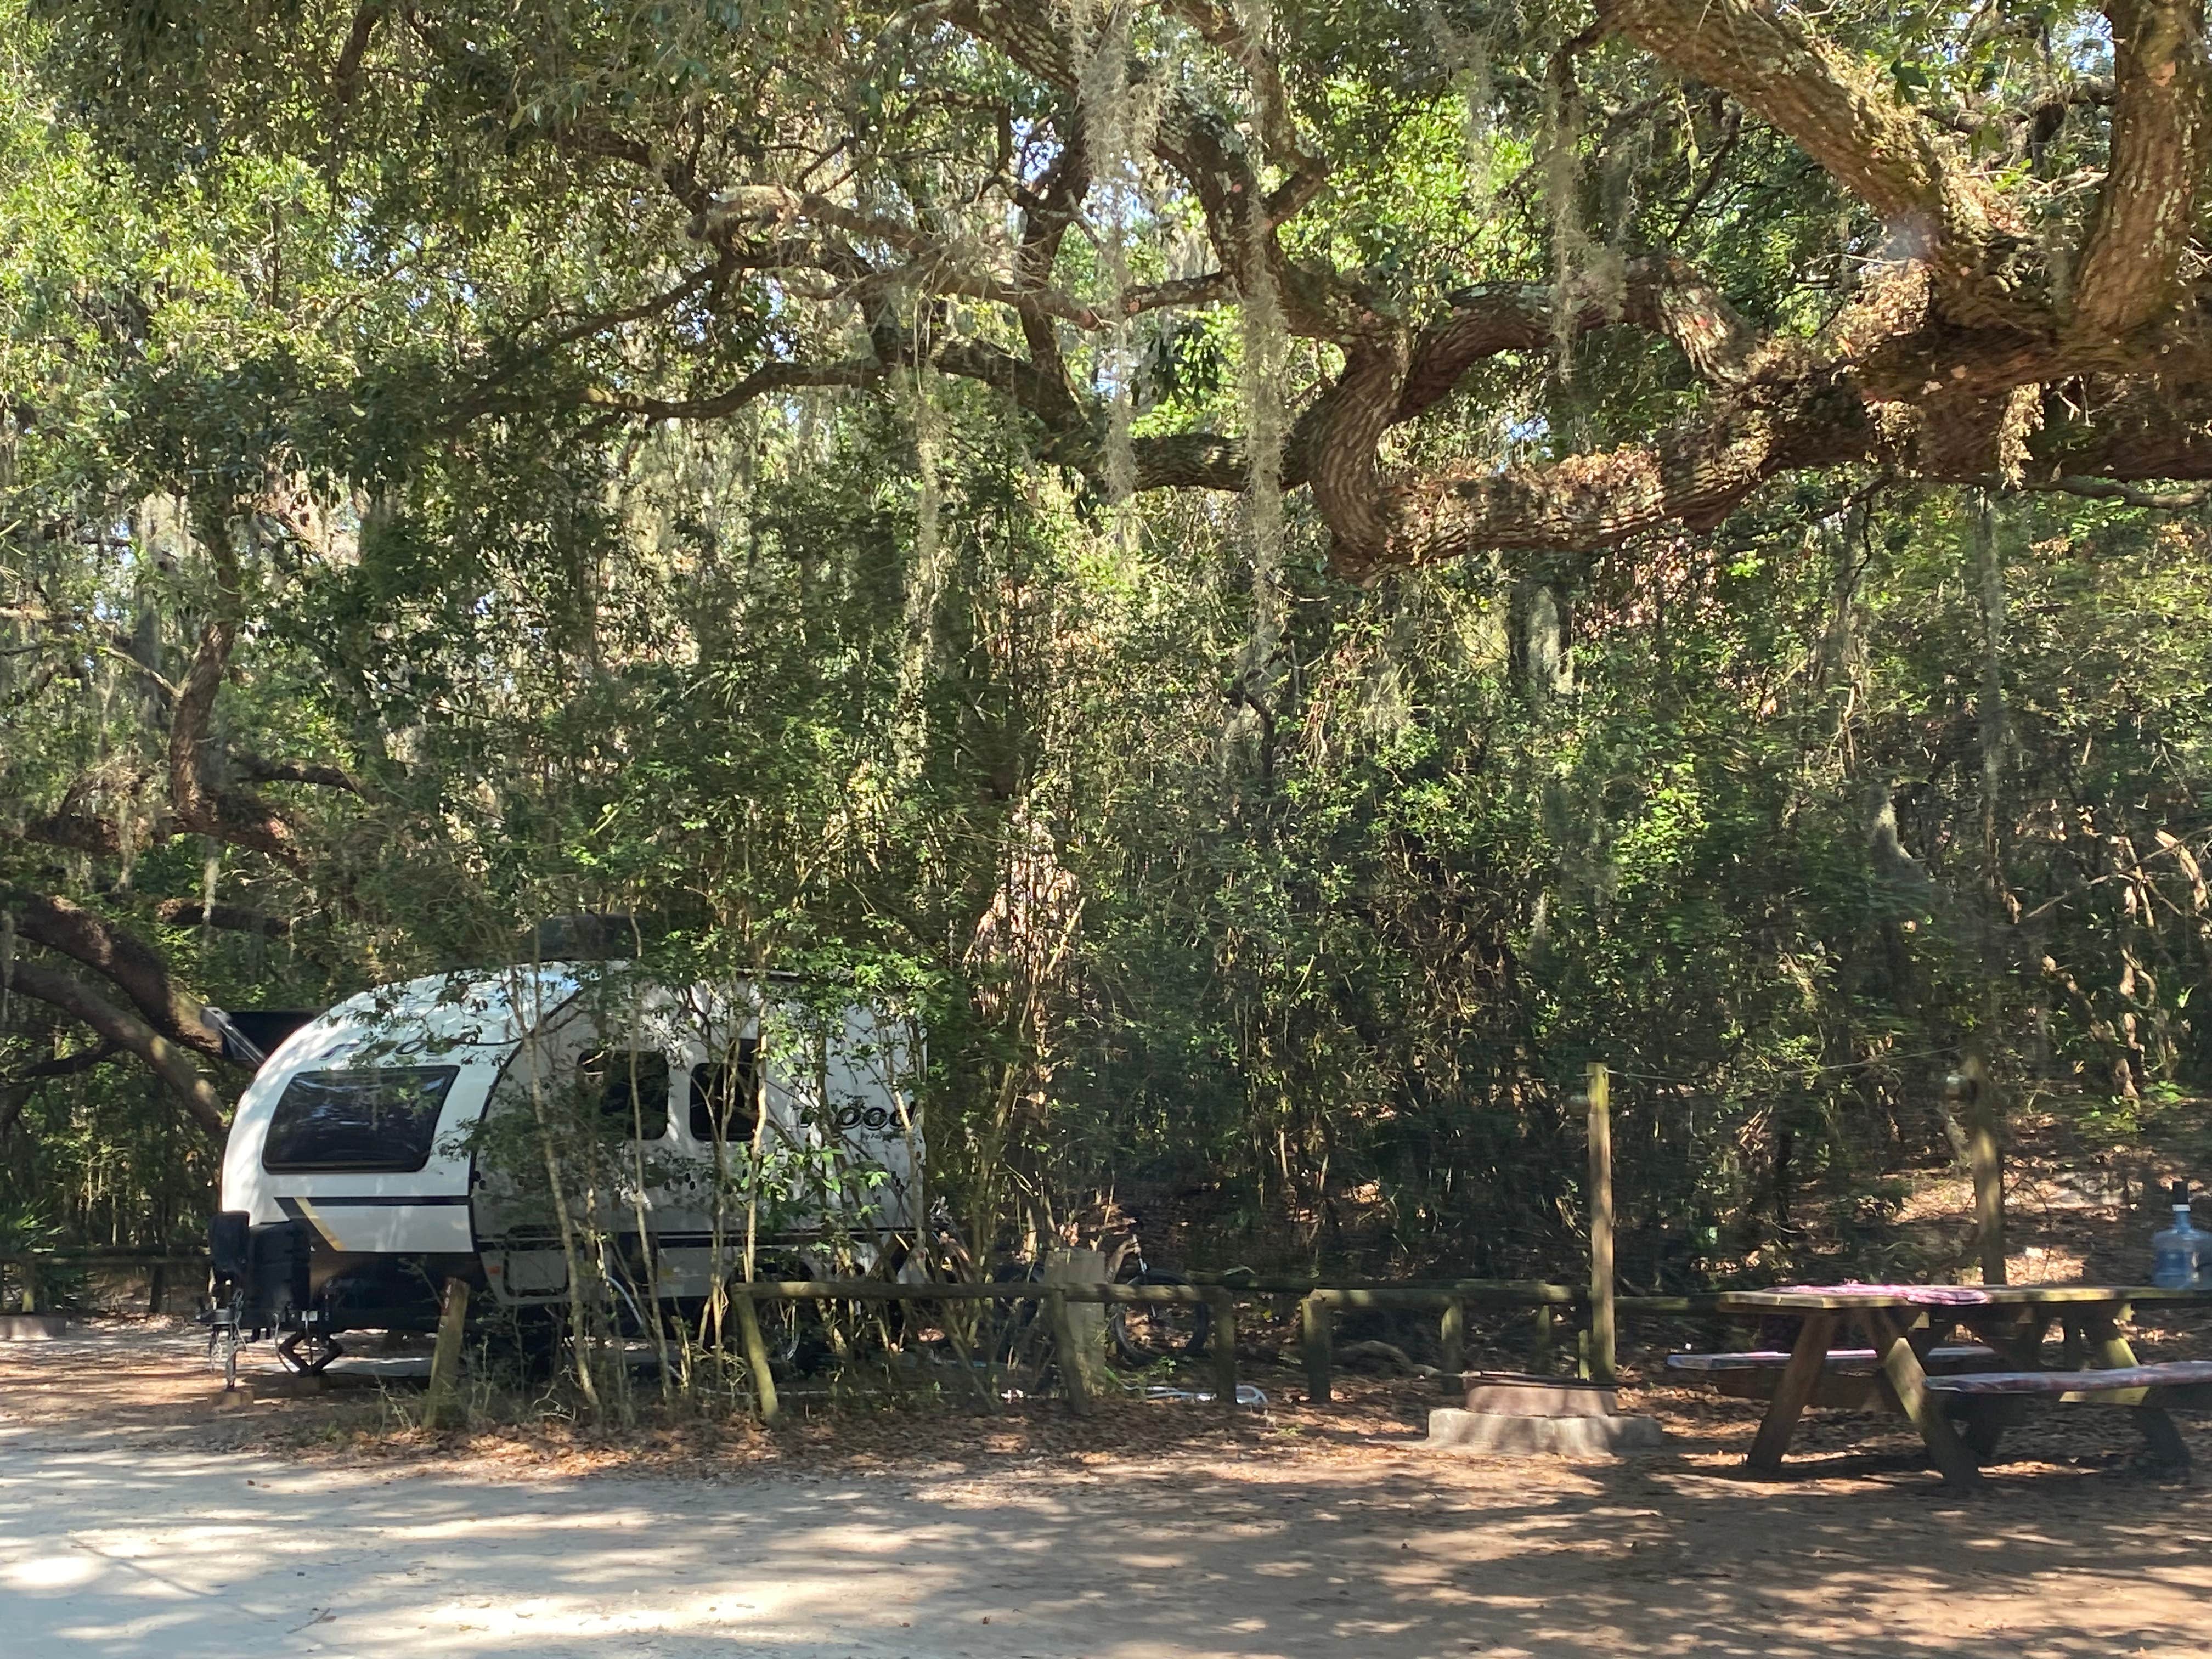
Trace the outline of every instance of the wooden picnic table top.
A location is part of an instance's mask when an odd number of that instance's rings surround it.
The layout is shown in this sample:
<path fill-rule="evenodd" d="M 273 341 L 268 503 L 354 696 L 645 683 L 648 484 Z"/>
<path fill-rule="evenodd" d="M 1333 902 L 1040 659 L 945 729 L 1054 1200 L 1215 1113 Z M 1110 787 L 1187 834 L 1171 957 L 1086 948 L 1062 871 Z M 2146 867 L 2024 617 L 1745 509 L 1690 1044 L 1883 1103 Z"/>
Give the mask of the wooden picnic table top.
<path fill-rule="evenodd" d="M 1891 1308 L 2063 1307 L 2078 1304 L 2212 1304 L 2212 1290 L 2081 1284 L 2008 1286 L 1845 1284 L 1832 1285 L 1782 1286 L 1759 1290 L 1724 1291 L 1716 1298 L 1718 1311 L 1782 1313 Z"/>

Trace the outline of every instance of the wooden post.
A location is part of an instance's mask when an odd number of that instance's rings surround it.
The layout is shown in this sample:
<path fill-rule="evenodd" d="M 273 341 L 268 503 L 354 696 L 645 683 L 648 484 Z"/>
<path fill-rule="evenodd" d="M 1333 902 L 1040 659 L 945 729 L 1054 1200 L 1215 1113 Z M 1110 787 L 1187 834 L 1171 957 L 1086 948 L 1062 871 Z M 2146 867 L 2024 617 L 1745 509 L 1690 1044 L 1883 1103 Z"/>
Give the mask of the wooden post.
<path fill-rule="evenodd" d="M 1207 1293 L 1212 1313 L 1211 1336 L 1216 1396 L 1225 1410 L 1233 1413 L 1237 1406 L 1238 1372 L 1237 1358 L 1237 1306 L 1233 1292 L 1217 1285 Z"/>
<path fill-rule="evenodd" d="M 1968 1050 L 1960 1070 L 1960 1092 L 1966 1112 L 1969 1159 L 1975 1195 L 1977 1247 L 1984 1285 L 2002 1285 L 2007 1282 L 2005 1233 L 2001 1152 L 1998 1136 L 1999 1101 L 1987 1061 L 1978 1045 Z"/>
<path fill-rule="evenodd" d="M 1066 1304 L 1068 1342 L 1060 1346 L 1060 1330 L 1057 1324 L 1050 1328 L 1062 1365 L 1072 1364 L 1080 1371 L 1087 1398 L 1112 1386 L 1106 1372 L 1107 1323 L 1105 1305 L 1097 1302 L 1073 1302 Z M 1103 1252 L 1091 1249 L 1054 1248 L 1046 1254 L 1042 1282 L 1048 1285 L 1095 1285 L 1107 1279 L 1107 1259 Z"/>
<path fill-rule="evenodd" d="M 1443 1375 L 1440 1381 L 1443 1392 L 1452 1395 L 1461 1388 L 1460 1375 L 1465 1369 L 1464 1345 L 1466 1310 L 1463 1300 L 1455 1298 L 1446 1304 L 1440 1319 L 1439 1330 L 1440 1369 Z"/>
<path fill-rule="evenodd" d="M 761 1420 L 763 1425 L 772 1425 L 780 1415 L 780 1404 L 755 1302 L 749 1290 L 741 1285 L 732 1287 L 731 1300 L 737 1317 Z"/>
<path fill-rule="evenodd" d="M 166 1311 L 167 1281 L 166 1261 L 158 1260 L 150 1265 L 149 1278 L 148 1312 L 151 1316 L 160 1316 Z"/>
<path fill-rule="evenodd" d="M 1549 1374 L 1554 1364 L 1554 1315 L 1553 1307 L 1548 1304 L 1537 1305 L 1534 1314 L 1534 1347 L 1532 1361 L 1533 1368 L 1538 1374 Z"/>
<path fill-rule="evenodd" d="M 422 1425 L 425 1431 L 435 1431 L 454 1402 L 471 1288 L 465 1280 L 449 1277 L 445 1282 L 441 1312 L 434 1342 L 428 1388 L 422 1411 Z"/>
<path fill-rule="evenodd" d="M 34 1262 L 26 1257 L 17 1262 L 21 1282 L 21 1311 L 26 1314 L 39 1313 L 40 1288 L 38 1270 Z"/>
<path fill-rule="evenodd" d="M 1322 1291 L 1311 1292 L 1301 1302 L 1301 1339 L 1309 1403 L 1328 1403 L 1331 1401 L 1332 1339 L 1332 1314 Z"/>
<path fill-rule="evenodd" d="M 1608 1067 L 1603 1061 L 1591 1061 L 1587 1069 L 1588 1143 L 1589 1171 L 1590 1298 L 1589 1377 L 1595 1382 L 1610 1385 L 1617 1381 L 1613 1244 L 1613 1211 L 1610 1130 Z"/>
<path fill-rule="evenodd" d="M 1055 1288 L 1046 1292 L 1046 1307 L 1059 1374 L 1073 1413 L 1079 1417 L 1090 1417 L 1092 1408 L 1081 1342 L 1064 1291 Z"/>

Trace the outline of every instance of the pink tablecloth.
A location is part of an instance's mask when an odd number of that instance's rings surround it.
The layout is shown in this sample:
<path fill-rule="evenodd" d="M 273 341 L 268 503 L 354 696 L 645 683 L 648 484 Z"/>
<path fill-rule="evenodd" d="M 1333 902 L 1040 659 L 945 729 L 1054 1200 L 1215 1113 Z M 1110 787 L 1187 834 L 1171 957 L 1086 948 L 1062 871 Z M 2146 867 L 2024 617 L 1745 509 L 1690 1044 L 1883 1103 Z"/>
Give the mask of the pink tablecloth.
<path fill-rule="evenodd" d="M 1991 1299 L 1982 1287 L 1918 1285 L 1886 1285 L 1846 1282 L 1838 1284 L 1772 1286 L 1774 1292 L 1819 1295 L 1859 1294 L 1883 1297 L 1907 1305 L 1934 1306 L 1968 1306 L 1985 1304 Z"/>

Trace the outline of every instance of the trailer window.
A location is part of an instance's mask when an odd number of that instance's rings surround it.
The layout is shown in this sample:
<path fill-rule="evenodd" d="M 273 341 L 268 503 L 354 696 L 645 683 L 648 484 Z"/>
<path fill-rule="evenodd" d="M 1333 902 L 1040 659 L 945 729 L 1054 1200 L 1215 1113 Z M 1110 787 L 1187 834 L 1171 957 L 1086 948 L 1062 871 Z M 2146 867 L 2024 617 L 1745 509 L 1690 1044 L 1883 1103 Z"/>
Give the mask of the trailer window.
<path fill-rule="evenodd" d="M 757 1125 L 757 1042 L 747 1038 L 740 1042 L 735 1064 L 713 1063 L 693 1066 L 690 1073 L 690 1127 L 693 1139 L 703 1145 L 751 1142 Z"/>
<path fill-rule="evenodd" d="M 428 1160 L 444 1100 L 459 1071 L 456 1066 L 316 1071 L 297 1074 L 287 1085 L 274 1110 L 264 1149 L 263 1167 L 272 1172 L 324 1170 L 409 1172 L 422 1170 Z"/>
<path fill-rule="evenodd" d="M 659 1052 L 624 1048 L 594 1051 L 583 1056 L 580 1064 L 588 1091 L 597 1099 L 599 1119 L 605 1132 L 627 1140 L 655 1141 L 665 1139 L 669 1125 L 670 1065 L 665 1056 Z"/>

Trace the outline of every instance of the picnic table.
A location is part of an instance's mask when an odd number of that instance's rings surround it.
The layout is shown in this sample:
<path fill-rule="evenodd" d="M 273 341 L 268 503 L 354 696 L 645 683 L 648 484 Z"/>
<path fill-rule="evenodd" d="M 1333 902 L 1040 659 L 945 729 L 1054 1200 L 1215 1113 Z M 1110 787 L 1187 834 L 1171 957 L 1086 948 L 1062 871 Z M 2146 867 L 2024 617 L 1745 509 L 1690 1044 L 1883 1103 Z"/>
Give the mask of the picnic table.
<path fill-rule="evenodd" d="M 1761 1473 L 1778 1472 L 1801 1415 L 1829 1381 L 1862 1360 L 1863 1391 L 1913 1424 L 1947 1481 L 1972 1485 L 2005 1429 L 2032 1398 L 2106 1403 L 2125 1408 L 2160 1460 L 2185 1464 L 2187 1450 L 2168 1413 L 2169 1407 L 2212 1407 L 2212 1360 L 2141 1366 L 2120 1328 L 2133 1305 L 2212 1304 L 2212 1292 L 2105 1285 L 1993 1286 L 1837 1285 L 1728 1291 L 1717 1299 L 1723 1315 L 1795 1317 L 1798 1333 L 1787 1355 L 1677 1356 L 1745 1363 L 1773 1376 L 1769 1406 L 1747 1461 Z M 2054 1322 L 2064 1330 L 2066 1370 L 2044 1366 L 2042 1346 Z M 1868 1348 L 1838 1356 L 1835 1339 L 1855 1328 Z M 1973 1345 L 1938 1347 L 1962 1330 Z"/>

